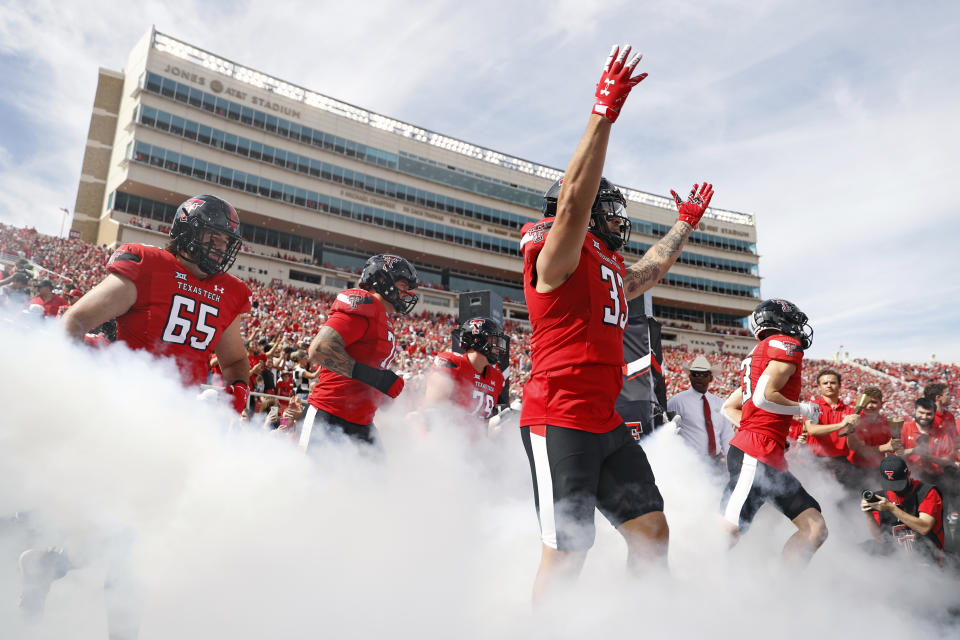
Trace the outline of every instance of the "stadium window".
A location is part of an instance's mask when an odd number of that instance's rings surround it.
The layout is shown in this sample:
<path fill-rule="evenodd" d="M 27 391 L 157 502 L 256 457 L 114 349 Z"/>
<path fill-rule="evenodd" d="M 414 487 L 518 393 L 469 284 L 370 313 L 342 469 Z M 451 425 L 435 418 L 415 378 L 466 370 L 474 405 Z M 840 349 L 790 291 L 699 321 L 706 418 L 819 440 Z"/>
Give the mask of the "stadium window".
<path fill-rule="evenodd" d="M 197 141 L 204 144 L 210 144 L 213 131 L 211 127 L 204 125 L 200 125 L 198 131 Z"/>
<path fill-rule="evenodd" d="M 169 131 L 170 127 L 171 119 L 171 115 L 167 113 L 163 112 L 159 112 L 157 116 L 157 128 L 164 131 Z"/>
<path fill-rule="evenodd" d="M 273 165 L 274 159 L 274 154 L 275 150 L 272 146 L 266 145 L 262 145 L 262 155 L 261 157 L 262 161 Z"/>
<path fill-rule="evenodd" d="M 230 101 L 228 105 L 227 117 L 231 120 L 235 121 L 239 121 L 241 117 L 242 108 L 240 104 Z"/>
<path fill-rule="evenodd" d="M 272 115 L 267 114 L 265 120 L 265 127 L 266 131 L 275 133 L 277 130 L 277 117 Z"/>
<path fill-rule="evenodd" d="M 277 124 L 277 133 L 284 137 L 290 137 L 289 122 L 284 119 L 278 119 Z"/>
<path fill-rule="evenodd" d="M 184 131 L 184 137 L 191 140 L 197 140 L 199 127 L 198 123 L 189 120 L 185 122 Z"/>
<path fill-rule="evenodd" d="M 163 78 L 161 82 L 160 93 L 163 97 L 173 98 L 175 94 L 176 90 L 176 82 L 167 78 Z"/>
<path fill-rule="evenodd" d="M 176 135 L 182 136 L 184 132 L 184 119 L 178 116 L 173 116 L 171 119 L 170 132 Z"/>
<path fill-rule="evenodd" d="M 216 97 L 205 93 L 203 96 L 203 101 L 202 106 L 203 110 L 213 113 L 216 111 Z"/>
<path fill-rule="evenodd" d="M 254 110 L 249 107 L 243 106 L 241 109 L 240 121 L 244 124 L 248 125 L 252 125 L 254 121 Z"/>
<path fill-rule="evenodd" d="M 220 171 L 219 178 L 219 183 L 224 186 L 231 187 L 234 183 L 233 170 L 223 167 L 222 167 Z"/>

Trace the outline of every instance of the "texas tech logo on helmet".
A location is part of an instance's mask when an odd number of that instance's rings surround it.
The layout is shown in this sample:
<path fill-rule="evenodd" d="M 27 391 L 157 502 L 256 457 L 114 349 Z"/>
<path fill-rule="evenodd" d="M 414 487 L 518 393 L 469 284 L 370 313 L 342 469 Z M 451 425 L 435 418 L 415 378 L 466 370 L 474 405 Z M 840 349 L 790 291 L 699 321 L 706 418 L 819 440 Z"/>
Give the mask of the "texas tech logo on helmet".
<path fill-rule="evenodd" d="M 481 333 L 485 320 L 481 318 L 477 318 L 469 321 L 468 324 L 469 329 L 472 334 L 477 335 Z"/>
<path fill-rule="evenodd" d="M 887 479 L 891 481 L 895 479 L 894 476 L 895 474 L 893 470 L 884 470 L 884 474 L 886 475 Z"/>
<path fill-rule="evenodd" d="M 202 199 L 190 199 L 183 203 L 182 207 L 185 213 L 189 213 L 198 207 L 202 206 L 206 202 Z"/>
<path fill-rule="evenodd" d="M 385 264 L 388 268 L 391 268 L 402 260 L 399 256 L 388 254 L 383 254 L 382 257 Z"/>

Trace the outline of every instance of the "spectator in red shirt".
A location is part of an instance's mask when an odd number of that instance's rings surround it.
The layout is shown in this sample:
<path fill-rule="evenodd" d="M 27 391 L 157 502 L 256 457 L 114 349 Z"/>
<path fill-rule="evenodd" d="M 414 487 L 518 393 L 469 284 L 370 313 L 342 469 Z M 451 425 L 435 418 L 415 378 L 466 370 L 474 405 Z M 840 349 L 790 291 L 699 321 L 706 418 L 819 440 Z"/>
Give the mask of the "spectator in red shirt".
<path fill-rule="evenodd" d="M 916 400 L 914 420 L 905 424 L 902 431 L 903 454 L 917 479 L 939 486 L 950 504 L 955 504 L 959 475 L 956 453 L 956 431 L 947 429 L 944 423 L 934 426 L 934 418 L 936 411 L 936 403 L 926 398 L 920 398 Z"/>
<path fill-rule="evenodd" d="M 37 295 L 29 301 L 29 305 L 39 304 L 44 310 L 43 315 L 46 317 L 56 317 L 61 306 L 68 306 L 67 299 L 53 293 L 52 283 L 46 279 L 39 282 L 37 286 Z"/>
<path fill-rule="evenodd" d="M 948 385 L 938 382 L 926 384 L 923 389 L 923 397 L 933 401 L 936 405 L 937 410 L 934 419 L 933 426 L 938 426 L 943 423 L 947 429 L 951 431 L 956 432 L 960 435 L 955 417 L 948 409 L 950 405 L 950 397 Z"/>
<path fill-rule="evenodd" d="M 864 495 L 861 501 L 861 509 L 866 515 L 869 528 L 874 538 L 871 550 L 882 555 L 893 553 L 901 545 L 901 549 L 921 561 L 928 559 L 941 563 L 944 544 L 943 517 L 943 498 L 935 486 L 913 479 L 903 458 L 890 456 L 881 461 L 879 478 L 883 489 L 872 496 Z"/>
<path fill-rule="evenodd" d="M 846 441 L 846 435 L 859 423 L 859 416 L 854 413 L 854 409 L 843 402 L 840 397 L 841 377 L 840 373 L 833 369 L 823 369 L 817 375 L 816 381 L 821 397 L 815 401 L 820 407 L 819 425 L 804 420 L 804 429 L 808 435 L 806 443 L 810 452 L 819 457 L 842 484 L 847 484 L 851 470 L 847 458 L 849 451 Z"/>
<path fill-rule="evenodd" d="M 873 480 L 884 456 L 893 452 L 892 437 L 887 418 L 879 413 L 883 403 L 881 389 L 870 386 L 862 388 L 861 394 L 869 398 L 862 411 L 859 422 L 846 439 L 849 452 L 847 459 L 854 468 L 850 482 L 856 481 L 858 486 L 869 486 L 867 481 Z"/>

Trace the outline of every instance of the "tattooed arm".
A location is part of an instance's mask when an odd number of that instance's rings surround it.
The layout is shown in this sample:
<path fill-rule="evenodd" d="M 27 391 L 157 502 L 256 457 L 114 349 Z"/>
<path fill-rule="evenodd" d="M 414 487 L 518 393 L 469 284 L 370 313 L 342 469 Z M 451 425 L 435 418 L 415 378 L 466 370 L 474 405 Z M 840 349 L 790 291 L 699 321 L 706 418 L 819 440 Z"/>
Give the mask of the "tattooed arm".
<path fill-rule="evenodd" d="M 310 345 L 308 351 L 309 361 L 314 364 L 318 364 L 327 369 L 347 377 L 352 377 L 355 361 L 346 351 L 344 338 L 333 328 L 326 326 L 322 326 Z"/>
<path fill-rule="evenodd" d="M 644 256 L 636 263 L 627 269 L 624 281 L 625 295 L 628 300 L 635 298 L 651 288 L 662 278 L 677 259 L 686 241 L 693 229 L 692 225 L 679 220 L 663 239 L 646 252 Z"/>
<path fill-rule="evenodd" d="M 395 399 L 402 390 L 404 385 L 404 379 L 391 371 L 370 366 L 355 360 L 346 352 L 344 337 L 333 328 L 323 325 L 309 347 L 308 354 L 310 361 L 334 372 L 366 384 Z"/>
<path fill-rule="evenodd" d="M 694 184 L 686 202 L 682 201 L 675 191 L 671 191 L 679 211 L 679 219 L 666 236 L 655 245 L 634 265 L 627 269 L 624 281 L 625 295 L 627 300 L 633 299 L 648 290 L 662 278 L 677 259 L 688 237 L 695 228 L 709 205 L 713 195 L 712 185 L 708 183 Z"/>

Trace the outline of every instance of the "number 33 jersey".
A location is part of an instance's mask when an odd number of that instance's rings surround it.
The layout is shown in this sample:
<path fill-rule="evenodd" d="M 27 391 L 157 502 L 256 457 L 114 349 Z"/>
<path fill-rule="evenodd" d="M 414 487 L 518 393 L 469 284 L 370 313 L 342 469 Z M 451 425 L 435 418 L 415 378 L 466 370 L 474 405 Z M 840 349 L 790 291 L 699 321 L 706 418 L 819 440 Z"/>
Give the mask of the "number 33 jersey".
<path fill-rule="evenodd" d="M 520 426 L 551 425 L 605 434 L 623 422 L 613 407 L 623 385 L 623 335 L 628 313 L 624 287 L 625 267 L 623 257 L 588 232 L 585 236 L 577 268 L 567 280 L 553 291 L 541 294 L 536 291 L 536 263 L 554 219 L 548 218 L 526 226 L 520 243 L 524 262 L 524 289 L 532 330 L 530 345 L 532 371 L 524 390 Z"/>
<path fill-rule="evenodd" d="M 450 375 L 454 383 L 454 390 L 452 400 L 466 411 L 482 419 L 488 419 L 504 386 L 504 377 L 498 368 L 492 364 L 485 366 L 483 373 L 477 373 L 466 355 L 447 351 L 438 353 L 433 366 L 442 373 Z"/>
<path fill-rule="evenodd" d="M 755 458 L 778 469 L 785 470 L 787 466 L 784 457 L 785 442 L 794 416 L 774 413 L 756 407 L 753 401 L 753 393 L 761 376 L 772 360 L 794 364 L 796 369 L 779 393 L 787 399 L 795 402 L 799 400 L 802 382 L 802 362 L 803 352 L 799 341 L 783 334 L 768 337 L 757 344 L 741 365 L 741 387 L 743 402 L 740 427 L 730 443 Z"/>
<path fill-rule="evenodd" d="M 209 365 L 209 355 L 216 347 L 222 333 L 238 315 L 250 311 L 250 290 L 240 279 L 228 274 L 212 275 L 200 280 L 183 266 L 173 254 L 164 249 L 147 245 L 128 243 L 120 246 L 109 259 L 106 267 L 109 272 L 128 278 L 136 286 L 137 298 L 129 310 L 117 318 L 117 338 L 133 349 L 143 349 L 155 355 L 175 357 L 186 385 L 197 385 L 206 381 Z"/>
<path fill-rule="evenodd" d="M 356 288 L 341 291 L 331 307 L 325 326 L 332 328 L 343 338 L 347 354 L 356 361 L 378 369 L 388 369 L 395 356 L 396 344 L 392 324 L 382 303 L 368 291 Z M 386 396 L 379 391 L 361 382 L 334 372 L 326 368 L 321 368 L 314 387 L 308 398 L 309 403 L 316 408 L 358 425 L 370 425 L 378 407 Z"/>

